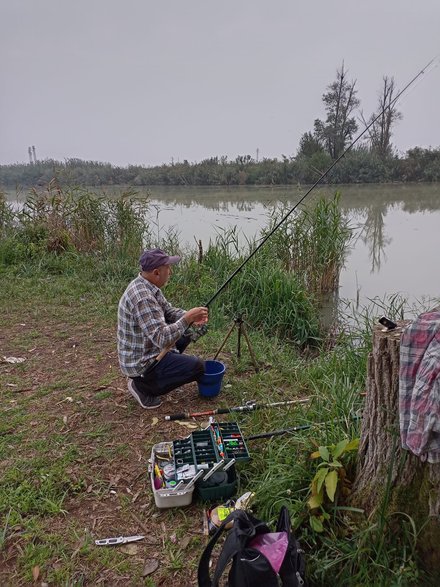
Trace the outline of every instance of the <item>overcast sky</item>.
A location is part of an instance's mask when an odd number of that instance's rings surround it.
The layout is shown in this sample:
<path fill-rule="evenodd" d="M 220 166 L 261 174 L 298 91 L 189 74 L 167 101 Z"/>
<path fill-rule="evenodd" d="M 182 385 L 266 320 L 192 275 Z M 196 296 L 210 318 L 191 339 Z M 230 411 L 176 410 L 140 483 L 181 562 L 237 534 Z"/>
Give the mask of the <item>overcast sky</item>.
<path fill-rule="evenodd" d="M 217 155 L 234 159 L 239 153 L 268 158 L 295 155 L 301 134 L 312 129 L 315 117 L 325 118 L 321 96 L 344 60 L 350 79 L 356 79 L 361 106 L 367 119 L 375 108 L 383 75 L 393 76 L 399 90 L 432 59 L 440 54 L 440 0 L 313 0 L 0 0 L 0 164 L 28 161 L 28 146 L 35 145 L 38 158 L 99 160 L 121 165 L 135 164 L 152 165 L 187 159 L 191 162 Z M 393 142 L 401 153 L 414 146 L 440 147 L 440 69 L 437 64 L 398 104 L 404 118 L 397 125 Z"/>

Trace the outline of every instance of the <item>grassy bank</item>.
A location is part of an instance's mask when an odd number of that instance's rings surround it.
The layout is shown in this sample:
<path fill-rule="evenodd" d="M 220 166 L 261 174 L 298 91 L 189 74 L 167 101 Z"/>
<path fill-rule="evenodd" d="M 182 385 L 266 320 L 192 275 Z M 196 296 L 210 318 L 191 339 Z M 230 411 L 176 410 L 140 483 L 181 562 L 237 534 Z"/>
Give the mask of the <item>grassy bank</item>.
<path fill-rule="evenodd" d="M 205 426 L 207 421 L 165 422 L 162 416 L 181 411 L 183 402 L 191 410 L 237 405 L 251 399 L 263 402 L 308 397 L 310 402 L 301 406 L 225 416 L 225 420 L 238 421 L 245 435 L 309 424 L 313 427 L 296 433 L 250 442 L 251 463 L 239 467 L 239 493 L 254 491 L 254 513 L 273 522 L 282 504 L 287 505 L 307 554 L 309 579 L 312 585 L 412 585 L 424 580 L 416 563 L 413 535 L 398 539 L 385 531 L 379 537 L 375 520 L 352 519 L 344 508 L 342 490 L 337 501 L 311 512 L 306 504 L 318 463 L 309 457 L 320 446 L 330 446 L 359 436 L 359 422 L 352 417 L 361 408 L 370 340 L 368 319 L 363 320 L 350 332 L 338 330 L 331 340 L 323 334 L 319 324 L 314 294 L 305 289 L 304 279 L 289 273 L 274 249 L 258 257 L 212 308 L 209 333 L 198 341 L 191 351 L 209 359 L 217 351 L 237 310 L 246 309 L 252 345 L 261 368 L 256 374 L 245 345 L 240 360 L 236 353 L 236 338 L 232 335 L 219 357 L 228 366 L 222 394 L 214 403 L 199 398 L 193 384 L 171 394 L 157 412 L 145 413 L 128 395 L 116 358 L 115 323 L 117 301 L 128 282 L 136 273 L 138 240 L 149 238 L 142 225 L 125 240 L 108 236 L 108 222 L 103 222 L 100 240 L 90 228 L 86 241 L 94 243 L 88 250 L 79 250 L 74 239 L 75 223 L 63 212 L 61 226 L 58 218 L 48 215 L 64 236 L 63 247 L 47 247 L 54 242 L 46 212 L 24 224 L 5 221 L 2 228 L 0 278 L 0 385 L 3 407 L 0 424 L 0 584 L 16 586 L 46 583 L 50 585 L 194 585 L 197 564 L 206 540 L 202 533 L 203 504 L 195 501 L 190 507 L 160 511 L 155 507 L 145 470 L 153 443 L 185 436 L 196 426 Z M 188 252 L 165 292 L 169 299 L 185 308 L 210 297 L 240 260 L 232 237 L 211 246 L 199 264 L 196 252 Z M 128 547 L 98 548 L 93 543 L 96 538 L 144 533 L 148 539 Z M 341 458 L 349 480 L 353 472 L 355 452 Z M 144 577 L 145 562 L 153 558 L 160 563 L 155 573 Z M 126 200 L 121 217 L 131 226 L 131 204 Z"/>

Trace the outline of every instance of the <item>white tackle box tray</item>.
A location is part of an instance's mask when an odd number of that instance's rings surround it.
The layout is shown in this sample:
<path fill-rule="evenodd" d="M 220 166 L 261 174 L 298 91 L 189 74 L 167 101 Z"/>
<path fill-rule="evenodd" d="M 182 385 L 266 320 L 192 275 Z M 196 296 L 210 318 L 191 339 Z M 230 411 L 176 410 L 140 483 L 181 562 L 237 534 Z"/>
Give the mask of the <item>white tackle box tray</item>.
<path fill-rule="evenodd" d="M 195 487 L 194 483 L 184 483 L 180 489 L 162 488 L 156 489 L 154 481 L 155 480 L 154 465 L 159 462 L 157 455 L 165 457 L 170 454 L 173 449 L 173 442 L 167 442 L 169 441 L 156 444 L 152 447 L 151 458 L 149 468 L 150 480 L 154 497 L 155 503 L 158 508 L 168 508 L 185 506 L 191 504 Z"/>

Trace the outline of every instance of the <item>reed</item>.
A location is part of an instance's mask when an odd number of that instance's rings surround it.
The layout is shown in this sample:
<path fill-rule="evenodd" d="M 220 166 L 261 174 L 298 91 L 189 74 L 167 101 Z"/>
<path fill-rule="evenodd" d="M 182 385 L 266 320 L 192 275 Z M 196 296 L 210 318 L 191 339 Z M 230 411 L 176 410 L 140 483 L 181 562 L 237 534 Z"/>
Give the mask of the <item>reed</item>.
<path fill-rule="evenodd" d="M 285 337 L 301 346 L 316 343 L 322 336 L 317 317 L 318 295 L 337 289 L 341 269 L 351 235 L 347 222 L 339 210 L 339 193 L 331 200 L 319 199 L 316 204 L 285 220 L 267 242 L 245 266 L 229 285 L 228 301 L 216 301 L 226 313 L 244 313 L 253 324 L 262 328 L 267 332 Z M 210 246 L 203 262 L 215 270 L 219 285 L 245 260 L 258 244 L 259 238 L 248 242 L 245 248 L 239 246 L 237 229 L 221 233 Z M 267 227 L 261 231 L 261 238 L 266 237 L 286 214 L 287 208 L 281 207 L 273 210 Z"/>
<path fill-rule="evenodd" d="M 270 251 L 263 249 L 248 262 L 213 303 L 210 309 L 212 316 L 220 315 L 231 321 L 240 313 L 251 325 L 273 335 L 282 337 L 302 347 L 316 342 L 320 337 L 319 322 L 315 301 L 292 272 L 286 272 L 278 259 L 272 257 Z M 198 305 L 209 299 L 247 257 L 255 245 L 254 241 L 249 241 L 244 249 L 239 247 L 239 236 L 236 229 L 221 233 L 210 244 L 200 264 L 195 252 L 186 255 L 183 262 L 177 267 L 169 288 L 176 295 L 190 295 L 192 301 Z"/>
<path fill-rule="evenodd" d="M 268 243 L 274 256 L 279 258 L 286 270 L 294 271 L 306 289 L 316 295 L 333 292 L 337 289 L 340 271 L 343 265 L 351 237 L 351 230 L 347 220 L 343 215 L 339 207 L 340 193 L 337 192 L 332 199 L 319 198 L 315 204 L 301 209 L 287 218 Z M 269 226 L 262 234 L 264 235 L 271 231 L 288 212 L 286 205 L 272 209 Z"/>
<path fill-rule="evenodd" d="M 269 251 L 265 251 L 257 258 L 252 259 L 248 266 L 231 284 L 231 299 L 235 304 L 235 311 L 246 315 L 251 323 L 258 325 L 266 332 L 285 338 L 300 346 L 316 343 L 320 336 L 317 311 L 314 298 L 305 289 L 295 274 L 285 271 L 281 263 L 277 260 L 271 257 Z"/>
<path fill-rule="evenodd" d="M 14 213 L 10 205 L 6 201 L 5 194 L 0 190 L 0 239 L 6 236 L 8 232 L 12 229 L 13 225 L 14 217 Z"/>
<path fill-rule="evenodd" d="M 149 225 L 144 221 L 148 210 L 148 202 L 137 202 L 134 191 L 125 191 L 117 200 L 109 200 L 85 189 L 75 188 L 63 189 L 53 180 L 45 188 L 39 189 L 34 188 L 28 196 L 21 210 L 14 213 L 4 202 L 0 204 L 0 225 L 9 231 L 2 230 L 1 248 L 3 261 L 7 264 L 33 259 L 40 263 L 46 256 L 70 254 L 71 261 L 72 253 L 104 257 L 109 256 L 123 258 L 125 263 L 130 256 L 137 258 L 142 247 L 150 238 Z"/>

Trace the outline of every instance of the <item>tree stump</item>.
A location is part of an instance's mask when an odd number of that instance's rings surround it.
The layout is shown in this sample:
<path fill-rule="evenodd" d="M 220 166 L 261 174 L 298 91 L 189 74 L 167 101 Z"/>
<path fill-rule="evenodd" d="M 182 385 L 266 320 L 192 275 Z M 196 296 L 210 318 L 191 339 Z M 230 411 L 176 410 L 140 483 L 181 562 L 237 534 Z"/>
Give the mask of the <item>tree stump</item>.
<path fill-rule="evenodd" d="M 351 505 L 362 508 L 368 516 L 386 503 L 385 514 L 396 512 L 405 512 L 415 521 L 418 530 L 426 523 L 418 539 L 419 552 L 427 567 L 432 571 L 440 572 L 440 465 L 423 462 L 410 452 L 401 448 L 399 420 L 399 359 L 401 334 L 408 321 L 400 321 L 397 329 L 387 331 L 380 324 L 374 327 L 372 351 L 368 359 L 366 390 L 366 400 L 362 420 L 358 467 L 350 501 Z"/>

